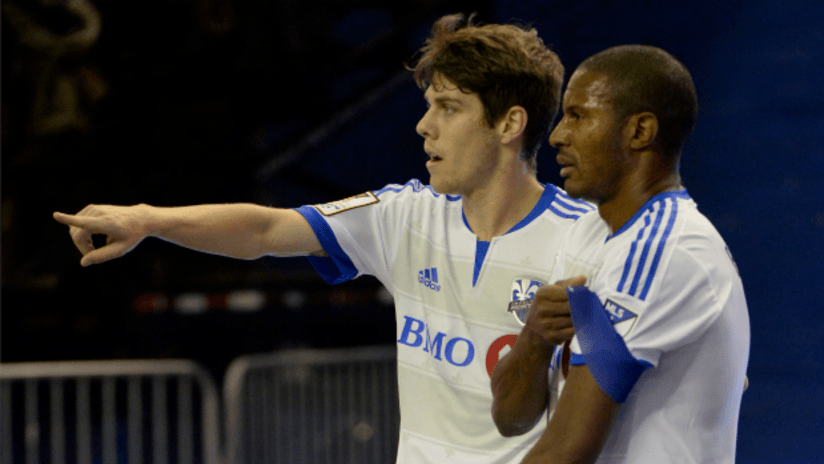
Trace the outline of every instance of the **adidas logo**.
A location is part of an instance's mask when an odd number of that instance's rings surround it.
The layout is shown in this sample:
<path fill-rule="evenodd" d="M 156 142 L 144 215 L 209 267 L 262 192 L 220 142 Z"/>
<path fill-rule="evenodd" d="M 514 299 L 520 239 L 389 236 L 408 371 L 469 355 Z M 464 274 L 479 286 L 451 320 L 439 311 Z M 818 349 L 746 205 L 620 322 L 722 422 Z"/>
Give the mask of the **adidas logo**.
<path fill-rule="evenodd" d="M 438 282 L 438 276 L 437 269 L 434 267 L 419 271 L 418 276 L 418 282 L 435 291 L 440 291 L 441 287 Z"/>

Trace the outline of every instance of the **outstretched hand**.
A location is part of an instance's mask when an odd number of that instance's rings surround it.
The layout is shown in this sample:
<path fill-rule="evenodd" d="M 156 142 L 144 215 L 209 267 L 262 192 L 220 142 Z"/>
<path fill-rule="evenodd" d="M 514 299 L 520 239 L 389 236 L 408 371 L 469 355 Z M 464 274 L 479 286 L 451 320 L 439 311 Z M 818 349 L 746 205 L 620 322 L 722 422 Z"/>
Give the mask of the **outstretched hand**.
<path fill-rule="evenodd" d="M 575 331 L 573 326 L 566 287 L 571 286 L 580 286 L 586 283 L 586 276 L 578 276 L 565 280 L 556 282 L 555 284 L 543 286 L 537 290 L 529 311 L 522 333 L 528 334 L 546 350 L 550 352 L 557 346 L 573 338 Z"/>
<path fill-rule="evenodd" d="M 102 263 L 122 256 L 129 252 L 147 236 L 145 219 L 140 213 L 140 206 L 89 205 L 75 215 L 58 212 L 53 213 L 54 219 L 61 223 L 69 226 L 69 233 L 75 245 L 83 255 L 80 264 L 85 267 L 90 265 Z M 94 247 L 92 235 L 106 235 L 106 244 L 98 249 Z"/>

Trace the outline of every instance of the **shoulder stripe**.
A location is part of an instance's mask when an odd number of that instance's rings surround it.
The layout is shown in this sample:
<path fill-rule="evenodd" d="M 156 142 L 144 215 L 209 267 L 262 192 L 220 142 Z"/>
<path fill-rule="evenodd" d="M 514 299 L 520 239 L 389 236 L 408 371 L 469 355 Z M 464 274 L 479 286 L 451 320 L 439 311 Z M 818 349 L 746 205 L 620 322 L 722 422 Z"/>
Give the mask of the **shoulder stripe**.
<path fill-rule="evenodd" d="M 551 184 L 547 184 L 544 189 L 551 189 L 554 193 L 552 200 L 546 208 L 554 213 L 559 217 L 576 220 L 585 214 L 595 209 L 594 205 L 584 201 L 571 198 L 561 189 Z"/>
<path fill-rule="evenodd" d="M 568 197 L 564 198 L 559 195 L 555 197 L 555 202 L 567 209 L 567 210 L 579 212 L 583 214 L 593 210 L 593 207 L 585 203 L 584 204 L 578 203 L 573 206 L 572 202 L 564 201 L 562 200 L 572 200 Z"/>
<path fill-rule="evenodd" d="M 595 209 L 595 205 L 586 201 L 570 197 L 563 189 L 552 184 L 544 184 L 544 188 L 550 188 L 555 192 L 554 199 L 556 200 L 569 210 L 577 211 L 583 213 L 591 211 Z"/>
<path fill-rule="evenodd" d="M 377 196 L 381 194 L 389 191 L 397 193 L 408 187 L 410 187 L 416 192 L 421 190 L 425 187 L 416 179 L 412 179 L 406 183 L 402 185 L 398 184 L 389 184 L 379 190 L 372 192 Z"/>
<path fill-rule="evenodd" d="M 651 266 L 648 276 L 640 296 L 639 298 L 643 301 L 646 297 L 657 269 L 659 262 L 667 241 L 669 239 L 678 211 L 678 202 L 674 197 L 668 200 L 672 205 L 671 210 L 666 227 L 660 240 L 654 257 Z"/>
<path fill-rule="evenodd" d="M 617 289 L 618 292 L 624 292 L 628 281 L 630 286 L 626 290 L 626 294 L 645 300 L 653 281 L 667 242 L 671 234 L 678 211 L 676 198 L 665 197 L 652 204 L 648 210 L 643 213 L 644 225 L 639 229 L 636 239 L 632 242 Z M 640 246 L 641 254 L 635 259 Z"/>
<path fill-rule="evenodd" d="M 629 290 L 629 295 L 635 295 L 642 275 L 645 269 L 648 255 L 653 242 L 658 235 L 660 227 L 664 214 L 664 206 L 659 203 L 655 206 L 660 206 L 655 218 L 649 237 L 644 243 L 633 280 Z"/>
<path fill-rule="evenodd" d="M 418 179 L 412 179 L 403 185 L 397 184 L 389 184 L 379 190 L 372 192 L 376 197 L 386 192 L 393 192 L 398 193 L 411 186 L 413 192 L 418 192 L 426 190 L 430 192 L 436 198 L 442 195 L 437 193 L 430 187 L 432 186 L 422 184 Z M 457 195 L 444 195 L 448 201 L 455 201 L 460 199 L 461 197 Z"/>
<path fill-rule="evenodd" d="M 583 214 L 579 213 L 570 213 L 564 212 L 560 210 L 556 207 L 557 202 L 553 202 L 546 208 L 558 216 L 563 218 L 572 219 L 578 219 Z"/>
<path fill-rule="evenodd" d="M 566 196 L 562 190 L 551 184 L 545 184 L 543 193 L 540 198 L 529 214 L 520 221 L 506 233 L 510 233 L 518 230 L 529 224 L 547 211 L 549 211 L 559 218 L 576 220 L 589 211 L 587 207 L 594 210 L 594 206 L 587 203 L 574 200 Z M 466 223 L 465 216 L 463 221 Z"/>
<path fill-rule="evenodd" d="M 650 223 L 649 215 L 644 215 L 645 225 L 640 228 L 637 236 L 630 246 L 630 251 L 623 270 L 621 279 L 617 288 L 617 292 L 622 292 L 632 266 L 632 264 L 637 246 Z"/>

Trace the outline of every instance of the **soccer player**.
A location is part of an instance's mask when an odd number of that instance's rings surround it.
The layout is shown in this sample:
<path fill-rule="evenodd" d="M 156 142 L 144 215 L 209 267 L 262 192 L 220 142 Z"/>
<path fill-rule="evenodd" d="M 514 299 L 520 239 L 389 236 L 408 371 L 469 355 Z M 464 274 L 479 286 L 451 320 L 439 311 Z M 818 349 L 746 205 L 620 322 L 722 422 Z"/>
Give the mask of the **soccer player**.
<path fill-rule="evenodd" d="M 568 194 L 594 202 L 598 209 L 580 218 L 568 232 L 552 274 L 552 281 L 573 276 L 586 278 L 585 286 L 550 285 L 544 298 L 537 299 L 517 344 L 498 364 L 493 376 L 495 406 L 492 413 L 503 434 L 516 435 L 530 430 L 550 398 L 551 421 L 523 463 L 732 463 L 735 459 L 737 425 L 750 346 L 749 318 L 742 283 L 728 248 L 708 219 L 701 214 L 680 181 L 679 168 L 682 148 L 693 127 L 697 112 L 697 97 L 690 74 L 680 62 L 659 48 L 633 45 L 610 48 L 585 60 L 572 75 L 562 100 L 563 118 L 550 135 Z M 575 335 L 567 351 L 563 348 L 570 329 L 559 323 L 572 317 Z"/>
<path fill-rule="evenodd" d="M 401 427 L 397 463 L 518 463 L 540 437 L 539 429 L 513 440 L 500 436 L 491 417 L 490 373 L 503 350 L 512 344 L 522 326 L 518 318 L 536 290 L 547 282 L 557 249 L 568 227 L 592 206 L 536 179 L 536 153 L 542 141 L 547 138 L 560 103 L 563 68 L 555 53 L 545 47 L 535 30 L 509 25 L 476 25 L 455 14 L 436 21 L 413 70 L 429 107 L 416 127 L 429 157 L 430 186 L 415 180 L 325 204 L 283 210 L 248 204 L 175 207 L 89 205 L 75 216 L 55 212 L 55 219 L 70 226 L 71 237 L 82 253 L 81 265 L 95 264 L 124 255 L 149 235 L 205 252 L 251 260 L 266 255 L 307 255 L 326 282 L 338 283 L 366 274 L 375 275 L 395 297 Z M 108 235 L 107 244 L 96 250 L 90 238 L 94 232 Z"/>

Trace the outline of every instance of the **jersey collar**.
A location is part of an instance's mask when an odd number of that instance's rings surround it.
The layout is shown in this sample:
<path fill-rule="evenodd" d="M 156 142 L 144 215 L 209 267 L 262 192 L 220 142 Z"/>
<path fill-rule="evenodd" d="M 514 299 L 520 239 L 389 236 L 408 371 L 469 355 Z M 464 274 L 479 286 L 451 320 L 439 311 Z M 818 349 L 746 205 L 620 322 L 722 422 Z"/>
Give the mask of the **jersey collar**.
<path fill-rule="evenodd" d="M 550 205 L 557 194 L 557 188 L 549 184 L 543 185 L 544 190 L 536 205 L 533 208 L 525 217 L 504 234 L 505 235 L 521 229 L 530 223 L 542 214 Z M 465 214 L 462 209 L 462 218 L 465 225 L 470 232 L 473 232 L 465 216 Z"/>

